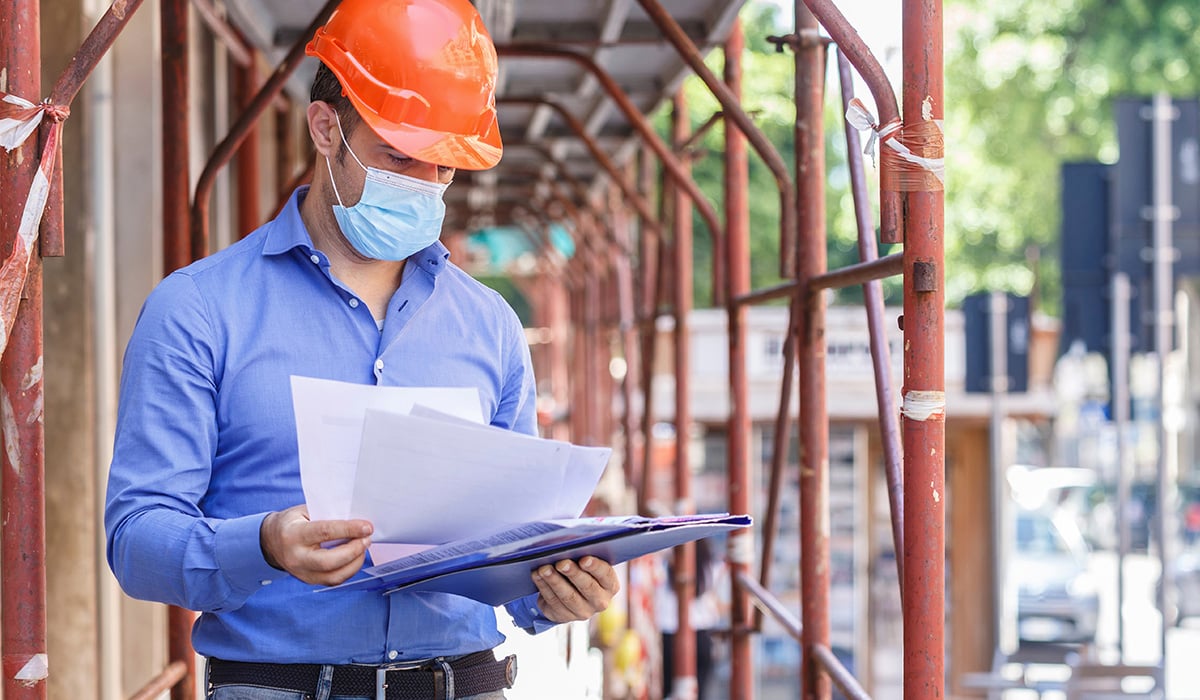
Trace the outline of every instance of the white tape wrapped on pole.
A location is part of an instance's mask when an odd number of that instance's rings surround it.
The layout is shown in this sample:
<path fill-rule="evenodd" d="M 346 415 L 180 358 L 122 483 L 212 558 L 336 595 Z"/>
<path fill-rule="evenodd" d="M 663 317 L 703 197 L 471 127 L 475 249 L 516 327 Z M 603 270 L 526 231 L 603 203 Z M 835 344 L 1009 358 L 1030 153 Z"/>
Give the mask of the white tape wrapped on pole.
<path fill-rule="evenodd" d="M 931 158 L 918 156 L 896 138 L 889 138 L 902 128 L 901 120 L 893 120 L 886 125 L 880 126 L 877 119 L 859 98 L 852 98 L 845 116 L 848 124 L 861 131 L 871 131 L 863 153 L 871 156 L 873 164 L 875 163 L 874 147 L 877 141 L 893 150 L 903 160 L 934 175 L 944 186 L 945 178 L 944 158 Z M 940 131 L 944 133 L 943 120 L 933 120 L 931 102 L 927 101 L 922 106 L 922 114 L 926 121 L 932 121 Z"/>
<path fill-rule="evenodd" d="M 28 273 L 28 267 L 48 198 L 52 171 L 56 159 L 62 120 L 70 113 L 66 106 L 58 106 L 47 103 L 35 104 L 17 96 L 0 92 L 0 146 L 10 152 L 19 147 L 34 134 L 45 116 L 49 113 L 53 122 L 48 132 L 36 172 L 24 205 L 18 229 L 18 236 L 11 253 L 0 268 L 0 317 L 4 320 L 0 332 L 0 357 L 6 350 Z"/>

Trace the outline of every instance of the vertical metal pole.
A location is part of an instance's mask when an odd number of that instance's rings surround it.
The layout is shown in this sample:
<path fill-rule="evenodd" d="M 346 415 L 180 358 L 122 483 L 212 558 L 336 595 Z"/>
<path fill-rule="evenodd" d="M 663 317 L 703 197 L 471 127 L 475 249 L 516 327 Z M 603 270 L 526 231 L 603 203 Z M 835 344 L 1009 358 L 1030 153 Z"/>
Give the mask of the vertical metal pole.
<path fill-rule="evenodd" d="M 258 127 L 250 127 L 237 152 L 236 177 L 237 184 L 236 197 L 237 237 L 244 237 L 257 228 L 262 222 L 260 218 L 259 151 Z M 253 59 L 247 66 L 237 65 L 233 67 L 235 101 L 239 110 L 245 110 L 254 98 L 259 82 L 256 66 Z"/>
<path fill-rule="evenodd" d="M 690 337 L 689 318 L 693 305 L 692 214 L 691 203 L 680 186 L 672 189 L 674 210 L 673 227 L 674 244 L 673 309 L 675 324 L 674 339 L 675 413 L 676 441 L 674 475 L 676 503 L 673 509 L 677 515 L 692 514 L 695 509 L 692 501 L 689 444 L 691 422 L 689 373 L 690 369 Z M 679 700 L 689 700 L 695 697 L 697 691 L 695 638 L 690 619 L 690 603 L 693 598 L 695 571 L 695 551 L 692 543 L 675 547 L 674 587 L 678 604 L 678 627 L 675 635 L 673 697 Z M 685 141 L 691 130 L 686 100 L 682 88 L 674 97 L 672 117 L 672 141 L 677 146 Z M 681 157 L 681 168 L 685 177 L 690 177 L 690 161 Z"/>
<path fill-rule="evenodd" d="M 1112 414 L 1116 432 L 1117 464 L 1116 520 L 1118 533 L 1117 585 L 1117 620 L 1118 626 L 1117 645 L 1120 661 L 1124 663 L 1125 637 L 1124 603 L 1126 586 L 1124 567 L 1131 545 L 1131 535 L 1127 509 L 1129 501 L 1132 477 L 1132 466 L 1130 446 L 1127 433 L 1130 405 L 1129 369 L 1130 349 L 1130 319 L 1129 308 L 1131 292 L 1128 274 L 1119 271 L 1113 274 L 1111 300 L 1111 340 L 1113 401 Z"/>
<path fill-rule="evenodd" d="M 1152 148 L 1152 232 L 1153 264 L 1152 273 L 1154 316 L 1154 346 L 1158 361 L 1158 384 L 1156 398 L 1158 411 L 1157 504 L 1156 523 L 1161 575 L 1157 604 L 1162 616 L 1160 639 L 1162 658 L 1160 669 L 1159 687 L 1165 687 L 1168 625 L 1166 612 L 1172 599 L 1173 541 L 1172 521 L 1176 487 L 1173 467 L 1173 431 L 1168 428 L 1166 416 L 1170 407 L 1166 399 L 1166 384 L 1170 379 L 1168 372 L 1168 360 L 1173 348 L 1174 309 L 1173 251 L 1173 221 L 1175 217 L 1172 194 L 1172 121 L 1176 118 L 1170 95 L 1159 93 L 1153 97 Z"/>
<path fill-rule="evenodd" d="M 1008 460 L 1004 436 L 1007 410 L 1006 397 L 1009 389 L 1007 359 L 1008 342 L 1007 325 L 1008 298 L 1005 292 L 993 291 L 990 296 L 989 334 L 990 338 L 989 355 L 991 386 L 991 408 L 989 426 L 991 519 L 995 574 L 992 584 L 993 607 L 998 616 L 994 646 L 1005 656 L 1015 651 L 1017 644 L 1017 628 L 1015 591 L 1009 588 L 1008 566 L 1011 560 L 1009 552 L 1015 533 L 1008 525 L 1008 489 L 1006 475 Z"/>
<path fill-rule="evenodd" d="M 896 412 L 893 394 L 891 355 L 884 318 L 885 310 L 881 281 L 875 280 L 863 285 L 864 299 L 868 318 L 869 342 L 875 379 L 876 400 L 885 470 L 897 575 L 903 601 L 903 485 L 899 419 Z M 855 207 L 860 259 L 864 262 L 878 259 L 878 247 L 875 240 L 860 138 L 857 130 L 844 124 L 852 195 Z M 844 48 L 838 47 L 839 75 L 843 109 L 848 109 L 854 96 L 853 75 Z"/>
<path fill-rule="evenodd" d="M 944 351 L 944 191 L 912 191 L 907 193 L 907 217 L 904 223 L 904 388 L 903 429 L 905 472 L 904 655 L 904 697 L 912 700 L 944 698 L 944 544 L 945 500 L 944 477 L 945 418 Z M 944 114 L 942 18 L 942 0 L 903 0 L 903 123 L 915 126 L 927 118 L 923 113 L 928 108 L 931 119 L 940 120 Z M 918 154 L 941 157 L 941 153 Z"/>
<path fill-rule="evenodd" d="M 805 700 L 827 700 L 831 695 L 831 681 L 813 655 L 815 645 L 830 646 L 829 579 L 828 427 L 825 375 L 825 304 L 823 292 L 807 290 L 807 280 L 826 271 L 824 112 L 825 47 L 817 38 L 818 23 L 803 1 L 795 1 L 796 35 L 810 38 L 797 44 L 795 51 L 795 98 L 796 102 L 795 141 L 796 176 L 799 231 L 796 270 L 804 289 L 797 327 L 801 461 L 800 470 L 800 509 L 802 622 L 801 696 Z"/>
<path fill-rule="evenodd" d="M 660 224 L 659 235 L 649 236 L 642 232 L 640 266 L 643 306 L 641 383 L 643 390 L 642 434 L 644 438 L 643 447 L 641 481 L 638 485 L 638 513 L 648 514 L 655 465 L 654 458 L 654 399 L 653 384 L 657 346 L 657 321 L 667 260 Z M 655 169 L 653 163 L 653 153 L 648 146 L 642 148 L 639 179 L 642 192 L 649 193 L 654 192 Z"/>
<path fill-rule="evenodd" d="M 188 66 L 188 24 L 189 2 L 185 0 L 162 0 L 161 15 L 163 162 L 163 195 L 164 275 L 190 263 L 188 234 L 189 228 L 189 119 Z"/>
<path fill-rule="evenodd" d="M 0 559 L 4 574 L 0 600 L 3 697 L 9 700 L 45 699 L 47 684 L 44 462 L 42 354 L 42 261 L 36 246 L 30 254 L 27 277 L 8 345 L 0 361 L 0 379 L 6 409 L 1 433 L 4 471 L 0 483 Z M 40 26 L 39 3 L 35 0 L 12 0 L 0 15 L 0 73 L 6 74 L 5 91 L 33 100 L 40 98 Z M 12 152 L 0 150 L 0 257 L 6 259 L 18 245 L 18 230 L 25 200 L 39 165 L 38 138 L 31 138 Z"/>
<path fill-rule="evenodd" d="M 611 261 L 615 283 L 618 309 L 617 314 L 618 331 L 625 368 L 621 383 L 623 410 L 621 421 L 624 436 L 623 453 L 627 483 L 637 483 L 641 470 L 637 462 L 639 455 L 637 449 L 637 416 L 635 383 L 640 375 L 636 330 L 636 317 L 631 253 L 630 214 L 621 202 L 619 188 L 609 187 L 608 203 L 615 245 L 611 251 Z"/>
<path fill-rule="evenodd" d="M 163 142 L 163 197 L 164 275 L 189 263 L 189 157 L 188 20 L 190 8 L 188 0 L 163 0 L 161 11 Z M 190 638 L 194 616 L 192 612 L 171 605 L 168 609 L 168 654 L 170 661 L 184 661 L 188 675 L 171 689 L 171 700 L 193 700 L 195 664 Z"/>
<path fill-rule="evenodd" d="M 752 511 L 749 438 L 751 429 L 748 398 L 746 306 L 731 301 L 750 291 L 748 164 L 746 138 L 734 124 L 725 122 L 724 176 L 727 282 L 728 344 L 730 404 L 727 432 L 727 471 L 730 513 L 748 513 Z M 752 697 L 754 680 L 752 663 L 751 630 L 753 613 L 749 597 L 741 586 L 734 583 L 731 592 L 731 660 L 730 697 L 734 700 L 745 700 Z M 735 22 L 724 48 L 724 79 L 733 95 L 740 100 L 742 93 L 742 61 L 744 49 L 744 37 L 740 20 Z M 728 542 L 728 561 L 733 582 L 741 575 L 750 576 L 753 565 L 754 541 L 752 532 L 743 530 L 730 535 Z"/>

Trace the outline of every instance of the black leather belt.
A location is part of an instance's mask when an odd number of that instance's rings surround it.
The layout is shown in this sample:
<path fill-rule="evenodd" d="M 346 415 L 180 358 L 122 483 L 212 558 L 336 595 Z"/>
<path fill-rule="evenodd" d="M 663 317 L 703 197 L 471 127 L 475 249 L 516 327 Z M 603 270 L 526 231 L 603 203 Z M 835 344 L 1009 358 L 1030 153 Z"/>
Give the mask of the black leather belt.
<path fill-rule="evenodd" d="M 442 700 L 466 697 L 511 688 L 516 676 L 516 657 L 511 655 L 499 661 L 490 649 L 454 659 L 439 658 L 423 662 L 415 666 L 411 664 L 374 666 L 366 665 L 333 665 L 331 695 L 370 697 L 380 700 Z M 277 664 L 238 662 L 210 659 L 208 669 L 208 686 L 248 685 L 287 690 L 315 696 L 324 666 L 317 664 Z"/>

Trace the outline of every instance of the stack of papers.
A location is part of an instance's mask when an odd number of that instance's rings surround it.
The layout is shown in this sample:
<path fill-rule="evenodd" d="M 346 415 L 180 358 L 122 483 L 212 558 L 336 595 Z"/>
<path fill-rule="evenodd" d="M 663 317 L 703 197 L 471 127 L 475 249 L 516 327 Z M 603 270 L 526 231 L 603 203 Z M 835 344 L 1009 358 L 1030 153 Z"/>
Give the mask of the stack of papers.
<path fill-rule="evenodd" d="M 481 538 L 454 542 L 366 569 L 348 582 L 325 590 L 435 591 L 468 597 L 493 606 L 500 605 L 536 592 L 530 573 L 537 567 L 565 559 L 575 560 L 590 555 L 615 564 L 665 548 L 752 525 L 748 515 L 708 514 L 704 515 L 648 518 L 634 516 L 531 522 Z"/>
<path fill-rule="evenodd" d="M 611 448 L 583 447 L 521 434 L 483 424 L 477 389 L 379 387 L 292 376 L 293 403 L 296 417 L 301 477 L 310 519 L 364 518 L 374 525 L 373 542 L 409 544 L 408 552 L 534 520 L 578 517 L 588 502 L 611 455 Z"/>
<path fill-rule="evenodd" d="M 750 517 L 723 514 L 658 518 L 578 518 L 587 504 L 612 453 L 610 448 L 583 447 L 484 425 L 476 389 L 377 387 L 293 376 L 292 385 L 302 482 L 310 519 L 363 518 L 373 523 L 371 561 L 388 563 L 368 568 L 346 583 L 326 590 L 361 589 L 394 591 L 399 589 L 453 593 L 498 606 L 536 591 L 529 573 L 539 565 L 591 555 L 615 564 L 668 547 L 750 525 Z"/>

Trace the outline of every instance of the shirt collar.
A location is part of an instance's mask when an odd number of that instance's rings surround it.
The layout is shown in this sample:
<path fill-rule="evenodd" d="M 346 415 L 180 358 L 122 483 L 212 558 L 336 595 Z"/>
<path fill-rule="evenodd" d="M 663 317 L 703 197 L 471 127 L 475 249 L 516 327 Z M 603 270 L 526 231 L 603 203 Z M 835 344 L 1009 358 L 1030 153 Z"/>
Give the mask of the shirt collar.
<path fill-rule="evenodd" d="M 300 247 L 308 254 L 314 251 L 312 240 L 300 214 L 300 206 L 308 192 L 310 186 L 304 185 L 295 190 L 277 217 L 271 222 L 262 251 L 263 256 L 279 255 Z M 450 255 L 449 251 L 440 241 L 436 242 L 409 257 L 409 261 L 416 262 L 418 267 L 435 278 L 445 268 Z"/>

